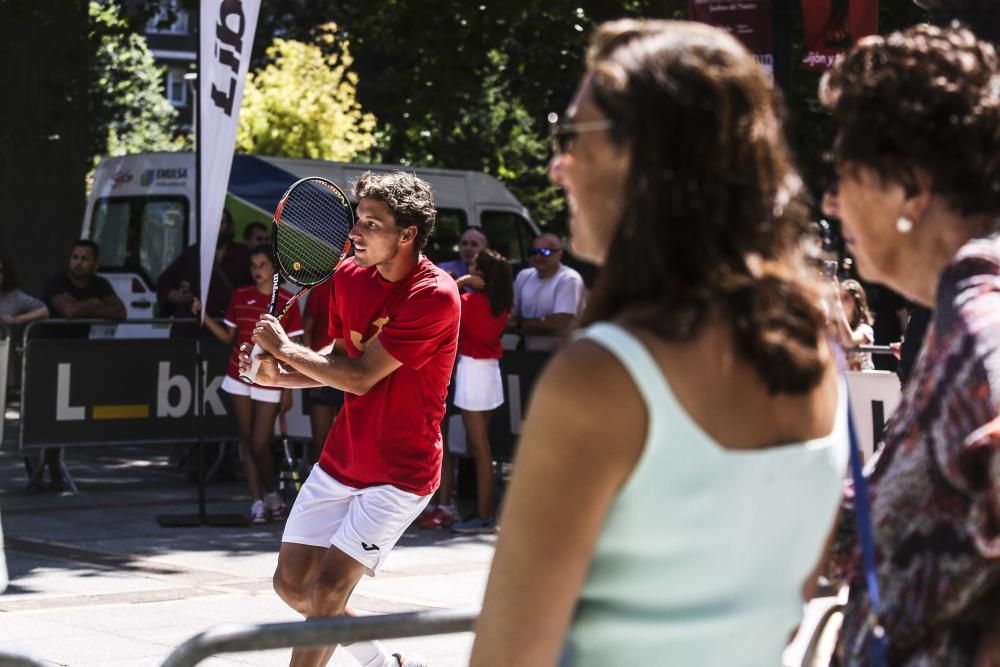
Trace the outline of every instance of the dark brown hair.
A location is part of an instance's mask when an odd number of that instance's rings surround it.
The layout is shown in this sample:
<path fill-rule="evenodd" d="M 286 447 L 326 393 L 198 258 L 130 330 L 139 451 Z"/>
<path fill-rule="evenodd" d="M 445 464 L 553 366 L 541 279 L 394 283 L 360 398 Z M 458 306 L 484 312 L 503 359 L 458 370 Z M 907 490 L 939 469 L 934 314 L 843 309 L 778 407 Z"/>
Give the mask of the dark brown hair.
<path fill-rule="evenodd" d="M 412 173 L 403 171 L 383 172 L 367 171 L 358 178 L 354 185 L 353 194 L 357 201 L 367 198 L 382 202 L 391 210 L 398 228 L 413 226 L 417 227 L 417 235 L 414 242 L 417 250 L 421 250 L 425 247 L 434 227 L 436 216 L 430 185 Z"/>
<path fill-rule="evenodd" d="M 612 140 L 631 148 L 623 214 L 584 319 L 587 323 L 621 316 L 667 340 L 689 340 L 698 334 L 711 309 L 730 322 L 737 354 L 751 364 L 772 393 L 801 393 L 818 384 L 824 369 L 820 351 L 824 319 L 816 276 L 807 269 L 802 254 L 804 236 L 809 233 L 801 181 L 790 161 L 780 128 L 779 106 L 767 76 L 744 47 L 723 31 L 697 23 L 623 20 L 601 25 L 592 39 L 588 62 L 596 104 L 614 124 Z"/>
<path fill-rule="evenodd" d="M 846 293 L 851 297 L 854 305 L 853 314 L 849 325 L 853 331 L 861 324 L 874 325 L 874 318 L 868 306 L 866 295 L 862 286 L 858 281 L 851 279 L 840 281 L 841 293 Z"/>
<path fill-rule="evenodd" d="M 840 124 L 834 154 L 839 164 L 849 167 L 861 165 L 873 169 L 883 180 L 901 185 L 911 194 L 917 191 L 916 170 L 924 171 L 931 179 L 930 188 L 962 215 L 1000 214 L 1000 66 L 994 47 L 956 24 L 947 28 L 922 24 L 884 37 L 866 37 L 848 52 L 843 60 L 825 75 L 820 86 L 820 98 Z"/>
<path fill-rule="evenodd" d="M 482 275 L 485 283 L 484 293 L 489 301 L 493 317 L 499 317 L 502 313 L 512 311 L 514 298 L 512 270 L 508 260 L 495 250 L 489 248 L 485 248 L 475 255 L 475 266 Z"/>

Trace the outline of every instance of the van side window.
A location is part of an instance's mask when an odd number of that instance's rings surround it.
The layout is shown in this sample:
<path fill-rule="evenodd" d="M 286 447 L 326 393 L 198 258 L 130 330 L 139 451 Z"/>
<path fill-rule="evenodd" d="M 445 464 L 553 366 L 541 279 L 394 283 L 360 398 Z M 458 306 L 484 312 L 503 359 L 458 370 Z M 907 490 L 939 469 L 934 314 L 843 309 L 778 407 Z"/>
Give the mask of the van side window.
<path fill-rule="evenodd" d="M 526 219 L 512 211 L 484 211 L 481 215 L 481 224 L 484 232 L 489 240 L 490 246 L 505 256 L 515 265 L 526 261 L 528 257 L 528 251 L 535 235 L 530 225 Z"/>
<path fill-rule="evenodd" d="M 458 245 L 461 234 L 467 228 L 467 218 L 465 212 L 459 209 L 438 209 L 434 230 L 423 252 L 435 264 L 455 259 L 458 253 Z"/>
<path fill-rule="evenodd" d="M 102 266 L 115 267 L 124 266 L 127 252 L 130 210 L 130 204 L 126 199 L 117 201 L 102 199 L 95 206 L 91 236 L 101 247 L 101 253 L 100 262 Z"/>
<path fill-rule="evenodd" d="M 91 236 L 101 247 L 100 265 L 102 271 L 133 271 L 141 274 L 151 283 L 155 283 L 161 272 L 184 250 L 185 224 L 188 215 L 186 199 L 179 197 L 118 197 L 100 199 L 95 203 Z"/>

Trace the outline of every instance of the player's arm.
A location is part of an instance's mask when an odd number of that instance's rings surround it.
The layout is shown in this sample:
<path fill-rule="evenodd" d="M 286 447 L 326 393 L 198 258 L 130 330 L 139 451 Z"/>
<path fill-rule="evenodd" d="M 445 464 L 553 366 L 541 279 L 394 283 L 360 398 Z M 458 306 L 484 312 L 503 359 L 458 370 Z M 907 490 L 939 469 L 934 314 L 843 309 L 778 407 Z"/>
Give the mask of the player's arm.
<path fill-rule="evenodd" d="M 275 386 L 301 386 L 302 376 L 310 378 L 316 383 L 345 391 L 357 395 L 363 395 L 373 386 L 403 364 L 392 357 L 377 340 L 358 358 L 331 354 L 325 355 L 289 340 L 277 319 L 269 315 L 264 315 L 256 326 L 253 339 L 263 350 L 274 357 L 279 363 Z"/>
<path fill-rule="evenodd" d="M 375 383 L 402 365 L 387 353 L 380 344 L 372 345 L 360 359 L 352 359 L 346 355 L 344 339 L 336 339 L 320 350 L 315 351 L 289 340 L 275 319 L 268 315 L 264 315 L 255 330 L 254 339 L 264 351 L 259 355 L 261 360 L 256 381 L 260 385 L 287 388 L 309 388 L 329 386 L 359 395 L 365 394 Z M 250 369 L 250 345 L 243 345 L 240 356 L 240 373 Z M 375 352 L 376 347 L 382 352 Z"/>
<path fill-rule="evenodd" d="M 503 529 L 499 535 L 481 614 L 477 622 L 471 665 L 556 665 L 607 511 L 641 455 L 647 424 L 644 404 L 624 369 L 606 350 L 587 340 L 570 345 L 553 359 L 535 386 L 518 449 L 518 462 L 505 500 Z M 525 610 L 531 610 L 532 623 L 523 623 Z M 558 563 L 558 573 L 547 564 Z M 593 391 L 594 386 L 604 387 L 606 391 Z"/>

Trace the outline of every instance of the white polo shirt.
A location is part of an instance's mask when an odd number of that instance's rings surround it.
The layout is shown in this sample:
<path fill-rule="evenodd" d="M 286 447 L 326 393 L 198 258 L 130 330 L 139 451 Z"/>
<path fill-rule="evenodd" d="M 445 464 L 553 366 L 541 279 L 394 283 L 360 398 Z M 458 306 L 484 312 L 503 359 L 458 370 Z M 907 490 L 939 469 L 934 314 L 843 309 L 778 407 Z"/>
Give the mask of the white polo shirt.
<path fill-rule="evenodd" d="M 534 319 L 556 314 L 571 314 L 575 317 L 579 316 L 583 306 L 584 284 L 583 279 L 576 270 L 562 264 L 552 277 L 540 279 L 536 268 L 526 269 L 517 274 L 514 287 L 515 297 L 514 314 L 523 319 Z M 537 336 L 526 336 L 526 347 L 530 350 L 549 350 L 557 346 L 561 339 L 554 336 Z"/>

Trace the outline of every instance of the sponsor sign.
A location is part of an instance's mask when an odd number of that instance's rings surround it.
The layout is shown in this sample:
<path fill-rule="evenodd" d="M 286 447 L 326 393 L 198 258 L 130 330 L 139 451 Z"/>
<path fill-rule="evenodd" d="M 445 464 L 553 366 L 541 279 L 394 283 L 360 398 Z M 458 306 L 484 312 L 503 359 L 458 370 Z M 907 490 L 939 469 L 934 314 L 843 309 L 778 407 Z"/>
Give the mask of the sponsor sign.
<path fill-rule="evenodd" d="M 802 69 L 811 70 L 827 70 L 842 56 L 844 51 L 861 37 L 878 33 L 878 0 L 802 0 L 802 13 L 805 36 L 805 53 L 801 62 Z"/>
<path fill-rule="evenodd" d="M 199 109 L 198 152 L 201 160 L 197 168 L 201 185 L 199 220 L 200 224 L 200 294 L 202 303 L 206 303 L 216 244 L 231 168 L 240 108 L 249 65 L 260 4 L 260 0 L 201 0 L 200 5 Z"/>
<path fill-rule="evenodd" d="M 771 0 L 688 0 L 688 15 L 690 19 L 725 29 L 741 41 L 754 56 L 757 61 L 773 77 L 774 59 Z"/>
<path fill-rule="evenodd" d="M 195 339 L 108 340 L 39 338 L 29 339 L 25 346 L 22 397 L 21 447 L 192 442 L 197 441 L 196 406 L 200 400 L 205 409 L 200 430 L 205 441 L 235 439 L 237 434 L 227 401 L 220 390 L 231 349 L 215 340 L 202 340 L 203 368 L 201 387 L 195 384 Z"/>

